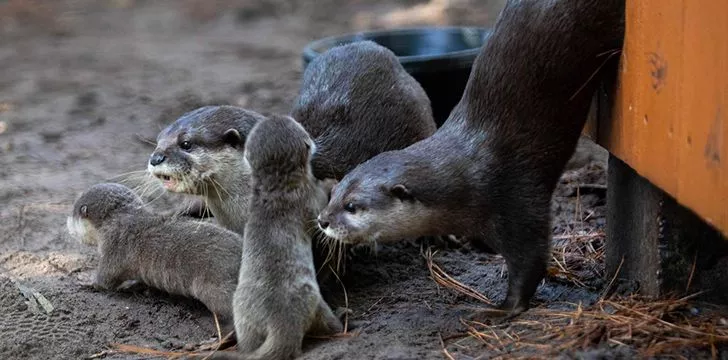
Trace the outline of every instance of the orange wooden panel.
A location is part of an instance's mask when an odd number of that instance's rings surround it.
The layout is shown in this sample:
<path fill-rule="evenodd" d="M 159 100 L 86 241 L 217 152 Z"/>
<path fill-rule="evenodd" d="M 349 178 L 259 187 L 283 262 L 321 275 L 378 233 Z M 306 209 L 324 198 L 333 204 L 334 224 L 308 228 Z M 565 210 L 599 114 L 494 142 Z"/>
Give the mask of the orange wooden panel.
<path fill-rule="evenodd" d="M 606 125 L 600 124 L 599 142 L 649 180 L 728 235 L 728 148 L 723 144 L 728 134 L 728 125 L 723 125 L 728 119 L 728 24 L 728 1 L 662 0 L 627 0 L 626 18 L 627 22 L 624 52 L 621 61 L 618 89 L 614 105 L 613 118 Z"/>

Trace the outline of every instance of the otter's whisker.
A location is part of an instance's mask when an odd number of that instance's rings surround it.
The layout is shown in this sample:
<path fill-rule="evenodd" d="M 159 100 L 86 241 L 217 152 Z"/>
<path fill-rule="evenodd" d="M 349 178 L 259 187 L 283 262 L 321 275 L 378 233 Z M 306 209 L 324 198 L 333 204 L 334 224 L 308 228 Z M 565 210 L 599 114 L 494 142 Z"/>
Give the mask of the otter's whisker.
<path fill-rule="evenodd" d="M 208 188 L 206 183 L 205 182 L 202 188 L 204 198 L 207 199 L 208 195 Z M 200 221 L 196 230 L 198 230 L 201 225 L 202 221 Z M 206 209 L 203 211 L 207 211 L 207 206 Z"/>
<path fill-rule="evenodd" d="M 158 184 L 149 182 L 151 183 L 145 183 L 138 186 L 134 188 L 134 191 L 138 193 L 140 197 L 144 198 L 156 196 L 154 195 L 160 192 L 159 198 L 165 194 L 165 192 L 163 189 L 157 186 Z"/>
<path fill-rule="evenodd" d="M 232 197 L 232 196 L 227 190 L 224 186 L 214 179 L 212 178 L 210 178 L 210 179 L 217 189 L 218 185 L 220 189 L 221 189 L 226 193 L 228 197 Z"/>
<path fill-rule="evenodd" d="M 149 201 L 145 204 L 146 206 L 150 205 L 155 202 L 157 201 L 165 195 L 165 192 L 161 192 L 160 194 L 151 200 Z"/>
<path fill-rule="evenodd" d="M 115 179 L 115 178 L 127 176 L 132 175 L 137 175 L 148 174 L 148 171 L 146 170 L 134 170 L 136 171 L 131 171 L 117 174 L 110 177 L 109 179 Z"/>

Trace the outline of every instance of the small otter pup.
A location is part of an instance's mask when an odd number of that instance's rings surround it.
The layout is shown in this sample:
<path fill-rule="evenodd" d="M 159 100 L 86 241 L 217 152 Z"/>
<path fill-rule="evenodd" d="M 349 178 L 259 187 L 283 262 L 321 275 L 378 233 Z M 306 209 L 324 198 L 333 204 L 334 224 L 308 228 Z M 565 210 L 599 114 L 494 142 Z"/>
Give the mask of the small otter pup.
<path fill-rule="evenodd" d="M 235 233 L 209 223 L 155 215 L 146 210 L 140 198 L 128 187 L 113 183 L 96 184 L 83 193 L 74 205 L 72 215 L 66 220 L 69 233 L 85 244 L 98 246 L 100 257 L 94 286 L 103 289 L 115 289 L 127 280 L 135 280 L 173 294 L 192 297 L 200 301 L 227 323 L 232 321 L 232 297 L 236 286 L 243 239 Z"/>
<path fill-rule="evenodd" d="M 265 118 L 261 115 L 252 111 L 232 106 L 205 106 L 184 114 L 160 133 L 157 138 L 157 147 L 150 157 L 148 165 L 148 172 L 162 181 L 166 190 L 179 193 L 201 196 L 219 224 L 242 235 L 246 220 L 251 190 L 249 186 L 250 168 L 243 156 L 245 139 L 255 124 Z"/>
<path fill-rule="evenodd" d="M 360 41 L 332 48 L 314 58 L 305 70 L 299 94 L 290 115 L 303 126 L 314 140 L 318 149 L 312 161 L 313 174 L 319 179 L 332 178 L 339 180 L 360 163 L 384 151 L 400 149 L 432 135 L 436 130 L 429 99 L 420 85 L 402 66 L 392 51 L 371 41 Z"/>
<path fill-rule="evenodd" d="M 486 311 L 480 315 L 515 315 L 525 310 L 546 272 L 550 243 L 550 199 L 564 167 L 572 154 L 586 119 L 602 66 L 621 49 L 624 35 L 624 0 L 509 0 L 497 21 L 491 36 L 477 57 L 462 99 L 439 130 L 432 136 L 401 150 L 382 153 L 359 166 L 345 176 L 332 192 L 330 203 L 319 217 L 319 226 L 329 236 L 346 243 L 389 241 L 416 236 L 455 234 L 482 240 L 505 258 L 509 275 L 508 292 L 498 311 Z"/>
<path fill-rule="evenodd" d="M 233 297 L 233 307 L 238 351 L 243 359 L 281 360 L 294 358 L 300 354 L 304 334 L 328 335 L 342 331 L 343 325 L 322 297 L 317 283 L 311 247 L 316 215 L 326 205 L 328 195 L 311 171 L 310 160 L 316 149 L 315 144 L 301 125 L 288 116 L 273 116 L 257 124 L 247 139 L 245 155 L 252 168 L 252 182 L 253 192 L 250 215 L 246 227 L 238 286 Z M 232 354 L 216 353 L 217 358 Z"/>

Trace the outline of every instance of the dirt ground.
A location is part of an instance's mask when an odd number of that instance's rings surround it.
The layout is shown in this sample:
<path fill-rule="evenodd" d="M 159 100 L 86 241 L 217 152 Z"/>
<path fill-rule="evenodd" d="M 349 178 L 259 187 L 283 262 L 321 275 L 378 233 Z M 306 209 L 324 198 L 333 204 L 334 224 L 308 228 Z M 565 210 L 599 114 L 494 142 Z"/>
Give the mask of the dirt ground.
<path fill-rule="evenodd" d="M 300 49 L 311 40 L 354 30 L 424 24 L 492 24 L 504 1 L 398 1 L 325 0 L 321 1 L 184 1 L 84 0 L 42 1 L 0 1 L 0 205 L 0 359 L 86 359 L 120 343 L 171 351 L 191 348 L 217 338 L 212 315 L 198 302 L 150 290 L 127 293 L 101 292 L 89 287 L 97 258 L 95 250 L 69 240 L 64 225 L 74 199 L 90 185 L 104 181 L 138 180 L 153 146 L 149 144 L 159 130 L 183 112 L 205 104 L 235 104 L 265 113 L 289 111 L 301 77 Z M 480 303 L 434 282 L 420 244 L 413 241 L 380 246 L 374 254 L 359 254 L 351 264 L 344 279 L 352 323 L 357 325 L 355 336 L 306 343 L 303 359 L 428 359 L 508 356 L 509 350 L 495 349 L 467 334 L 458 319 Z M 558 309 L 581 303 L 587 306 L 598 301 L 606 285 L 601 255 L 605 218 L 605 167 L 600 160 L 565 174 L 553 200 L 555 248 L 569 248 L 569 241 L 583 241 L 584 257 L 577 265 L 555 261 L 535 300 L 539 308 Z M 467 247 L 437 251 L 432 260 L 447 273 L 496 301 L 503 298 L 507 284 L 503 259 L 474 251 Z M 564 357 L 609 358 L 637 355 L 635 348 L 597 342 L 560 351 Z M 728 352 L 691 346 L 675 350 L 674 354 L 728 359 Z M 147 197 L 153 207 L 161 209 L 182 200 L 175 196 Z M 149 358 L 143 355 L 105 353 L 104 357 L 116 359 Z M 540 347 L 514 354 L 538 357 L 550 354 Z M 347 305 L 341 291 L 332 293 L 334 307 Z M 40 299 L 47 299 L 53 309 L 49 313 Z"/>

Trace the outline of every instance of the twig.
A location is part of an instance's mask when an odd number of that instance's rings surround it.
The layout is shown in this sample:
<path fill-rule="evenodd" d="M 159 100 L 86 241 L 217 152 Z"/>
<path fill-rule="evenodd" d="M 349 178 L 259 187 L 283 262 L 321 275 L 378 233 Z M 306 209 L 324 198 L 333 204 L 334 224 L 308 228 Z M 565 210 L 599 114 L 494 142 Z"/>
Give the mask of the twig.
<path fill-rule="evenodd" d="M 337 273 L 333 269 L 329 264 L 329 267 L 331 271 L 334 275 L 341 286 L 344 294 L 345 306 L 346 309 L 349 310 L 348 295 L 345 287 L 343 283 Z M 347 334 L 348 332 L 348 311 L 347 311 L 344 316 L 344 327 L 343 334 Z"/>
<path fill-rule="evenodd" d="M 613 276 L 611 280 L 604 290 L 600 296 L 600 299 L 603 299 L 606 295 L 611 289 L 612 286 L 619 274 L 622 266 L 624 262 L 624 256 L 622 256 L 620 263 Z"/>
<path fill-rule="evenodd" d="M 438 334 L 440 343 L 442 350 L 443 353 L 446 358 L 450 360 L 455 360 L 455 358 L 450 354 L 445 345 L 445 343 L 441 334 Z"/>

